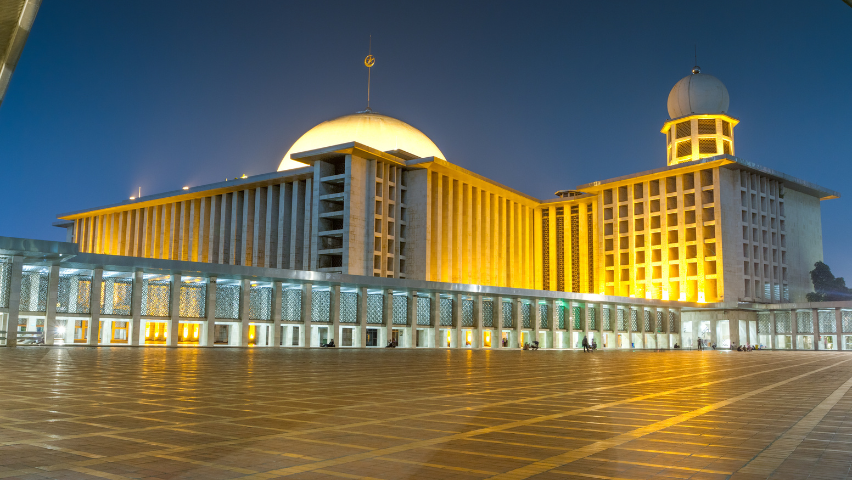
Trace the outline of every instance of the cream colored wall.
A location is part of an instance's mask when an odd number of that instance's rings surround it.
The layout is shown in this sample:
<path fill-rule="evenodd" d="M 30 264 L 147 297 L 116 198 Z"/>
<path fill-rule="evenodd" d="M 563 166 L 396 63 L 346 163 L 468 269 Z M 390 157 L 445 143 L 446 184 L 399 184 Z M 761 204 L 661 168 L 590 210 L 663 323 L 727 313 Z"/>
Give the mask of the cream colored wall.
<path fill-rule="evenodd" d="M 409 249 L 407 278 L 422 278 L 428 280 L 526 288 L 534 288 L 533 234 L 533 211 L 538 202 L 469 173 L 458 167 L 435 163 L 420 171 L 412 170 L 408 171 L 409 225 L 412 238 L 408 238 Z"/>
<path fill-rule="evenodd" d="M 821 223 L 820 200 L 814 197 L 787 188 L 784 195 L 786 242 L 786 257 L 788 268 L 788 282 L 791 302 L 806 302 L 805 294 L 813 291 L 813 285 L 809 273 L 814 267 L 814 263 L 823 260 L 822 234 Z"/>
<path fill-rule="evenodd" d="M 220 194 L 153 204 L 95 215 L 85 215 L 74 219 L 74 241 L 78 243 L 82 252 L 239 265 L 305 269 L 309 267 L 311 244 L 311 179 L 307 179 L 242 189 Z"/>

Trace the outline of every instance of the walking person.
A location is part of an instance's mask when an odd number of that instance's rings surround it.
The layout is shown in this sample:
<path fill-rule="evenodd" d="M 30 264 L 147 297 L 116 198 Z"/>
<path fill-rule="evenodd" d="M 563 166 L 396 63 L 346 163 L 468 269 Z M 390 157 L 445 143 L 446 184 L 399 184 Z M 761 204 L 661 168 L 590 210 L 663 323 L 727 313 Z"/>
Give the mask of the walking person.
<path fill-rule="evenodd" d="M 588 338 L 584 336 L 582 341 L 582 345 L 585 353 L 589 351 L 589 345 Z"/>
<path fill-rule="evenodd" d="M 702 338 L 699 337 L 697 340 L 697 346 L 699 351 L 703 350 L 703 343 Z"/>

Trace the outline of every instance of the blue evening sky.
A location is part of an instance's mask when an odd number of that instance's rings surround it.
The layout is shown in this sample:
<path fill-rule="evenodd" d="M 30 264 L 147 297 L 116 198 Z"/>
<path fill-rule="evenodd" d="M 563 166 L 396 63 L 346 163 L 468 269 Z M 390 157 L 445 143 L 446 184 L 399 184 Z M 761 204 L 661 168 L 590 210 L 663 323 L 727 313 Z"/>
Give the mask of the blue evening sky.
<path fill-rule="evenodd" d="M 291 143 L 319 122 L 365 108 L 366 72 L 363 62 L 370 33 L 377 62 L 373 70 L 372 105 L 376 111 L 402 119 L 430 136 L 451 162 L 540 198 L 551 198 L 554 191 L 601 179 L 665 166 L 665 136 L 658 131 L 667 118 L 666 99 L 671 87 L 692 69 L 694 44 L 702 71 L 719 77 L 730 91 L 730 114 L 741 121 L 736 130 L 736 154 L 742 158 L 839 191 L 844 198 L 821 203 L 825 258 L 836 274 L 852 278 L 852 153 L 852 9 L 840 0 L 776 1 L 443 2 L 355 1 L 328 2 L 44 1 L 0 111 L 0 143 L 4 180 L 0 193 L 2 235 L 62 240 L 65 232 L 51 226 L 56 214 L 122 201 L 142 188 L 143 195 L 275 170 Z"/>

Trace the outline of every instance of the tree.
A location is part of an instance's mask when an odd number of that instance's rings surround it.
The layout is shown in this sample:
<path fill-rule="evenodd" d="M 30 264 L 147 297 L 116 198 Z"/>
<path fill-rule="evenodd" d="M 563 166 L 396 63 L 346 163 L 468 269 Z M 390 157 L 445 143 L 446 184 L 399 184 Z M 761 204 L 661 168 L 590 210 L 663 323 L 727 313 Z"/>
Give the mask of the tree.
<path fill-rule="evenodd" d="M 842 301 L 852 300 L 852 289 L 846 287 L 845 281 L 843 277 L 836 278 L 831 272 L 830 267 L 822 262 L 816 262 L 814 270 L 810 271 L 811 278 L 814 286 L 815 292 L 808 293 L 806 297 L 809 302 Z"/>

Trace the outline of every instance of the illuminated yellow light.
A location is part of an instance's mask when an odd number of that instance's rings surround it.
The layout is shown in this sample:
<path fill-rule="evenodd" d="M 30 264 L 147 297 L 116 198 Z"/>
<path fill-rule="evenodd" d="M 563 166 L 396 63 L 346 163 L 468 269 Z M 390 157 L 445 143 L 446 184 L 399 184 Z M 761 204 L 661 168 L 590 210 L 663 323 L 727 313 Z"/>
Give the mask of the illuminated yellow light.
<path fill-rule="evenodd" d="M 184 331 L 183 337 L 189 337 L 189 330 L 188 326 L 185 326 Z"/>
<path fill-rule="evenodd" d="M 183 190 L 187 190 L 190 188 L 187 186 L 182 187 Z"/>
<path fill-rule="evenodd" d="M 135 200 L 136 198 L 135 196 L 131 196 L 130 198 L 129 196 L 129 200 Z"/>
<path fill-rule="evenodd" d="M 244 179 L 248 177 L 246 176 L 248 175 L 244 174 L 239 178 Z"/>

